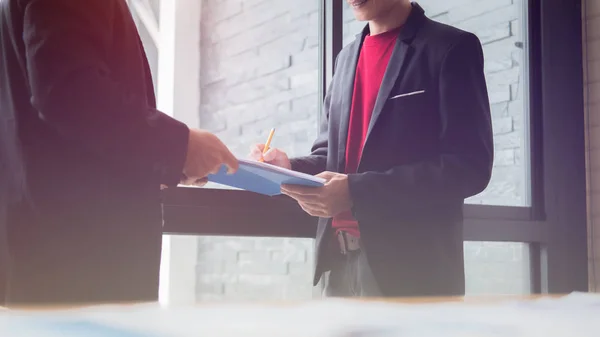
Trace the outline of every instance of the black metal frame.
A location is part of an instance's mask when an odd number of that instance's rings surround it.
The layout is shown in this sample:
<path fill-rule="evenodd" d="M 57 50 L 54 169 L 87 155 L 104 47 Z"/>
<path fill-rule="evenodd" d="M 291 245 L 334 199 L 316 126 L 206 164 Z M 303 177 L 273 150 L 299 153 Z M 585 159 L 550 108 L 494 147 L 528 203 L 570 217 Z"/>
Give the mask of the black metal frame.
<path fill-rule="evenodd" d="M 320 124 L 322 113 L 322 103 L 325 98 L 326 91 L 331 81 L 334 71 L 336 55 L 341 51 L 343 40 L 343 1 L 324 1 L 320 0 L 320 36 L 319 85 L 319 100 L 318 104 L 319 108 L 318 127 Z"/>
<path fill-rule="evenodd" d="M 531 195 L 532 199 L 531 207 L 511 207 L 476 205 L 465 205 L 465 241 L 505 241 L 529 243 L 530 251 L 532 293 L 563 293 L 588 290 L 585 162 L 581 20 L 581 0 L 563 0 L 549 1 L 529 0 L 529 58 Z M 306 215 L 294 202 L 282 197 L 270 198 L 242 191 L 179 188 L 166 191 L 164 207 L 165 233 L 171 234 L 297 237 L 307 238 L 314 237 L 316 220 Z M 325 91 L 331 79 L 336 55 L 342 49 L 343 33 L 343 0 L 321 0 L 320 99 L 324 97 Z"/>

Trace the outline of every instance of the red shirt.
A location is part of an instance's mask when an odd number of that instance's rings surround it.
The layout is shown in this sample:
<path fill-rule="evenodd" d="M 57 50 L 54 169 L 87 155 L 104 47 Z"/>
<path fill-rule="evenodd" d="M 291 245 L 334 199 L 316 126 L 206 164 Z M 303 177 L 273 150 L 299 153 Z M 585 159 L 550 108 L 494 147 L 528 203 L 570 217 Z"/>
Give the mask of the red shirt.
<path fill-rule="evenodd" d="M 348 135 L 346 149 L 346 160 L 345 173 L 356 173 L 357 171 L 375 103 L 383 77 L 396 42 L 399 29 L 395 29 L 387 32 L 372 36 L 366 36 L 361 49 L 355 74 L 355 78 L 349 122 Z M 332 225 L 337 231 L 343 230 L 354 236 L 359 237 L 358 223 L 349 210 L 334 217 Z"/>

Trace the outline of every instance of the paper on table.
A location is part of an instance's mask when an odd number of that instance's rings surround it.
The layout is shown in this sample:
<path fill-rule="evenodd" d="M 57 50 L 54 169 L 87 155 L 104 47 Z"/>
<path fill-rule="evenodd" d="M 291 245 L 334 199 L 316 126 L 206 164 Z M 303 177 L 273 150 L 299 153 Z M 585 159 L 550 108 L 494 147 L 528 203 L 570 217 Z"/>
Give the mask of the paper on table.
<path fill-rule="evenodd" d="M 282 337 L 414 337 L 419 336 L 472 337 L 595 337 L 600 336 L 600 296 L 589 294 L 575 294 L 563 298 L 542 300 L 474 302 L 410 304 L 366 302 L 343 300 L 310 301 L 292 305 L 270 305 L 251 303 L 232 303 L 200 304 L 195 307 L 162 308 L 156 305 L 127 307 L 105 307 L 77 310 L 60 314 L 52 313 L 40 316 L 19 312 L 11 315 L 30 319 L 34 322 L 51 318 L 62 317 L 74 322 L 85 320 L 103 327 L 99 331 L 105 331 L 106 326 L 125 331 L 149 332 L 149 336 L 172 337 Z M 7 316 L 0 311 L 0 337 L 55 337 L 54 333 L 27 335 L 15 330 L 6 333 L 2 319 Z M 83 336 L 105 337 L 98 333 Z"/>
<path fill-rule="evenodd" d="M 92 320 L 75 317 L 67 318 L 53 317 L 55 318 L 32 318 L 26 319 L 22 317 L 16 317 L 11 319 L 5 327 L 9 331 L 5 331 L 2 335 L 4 337 L 106 337 L 162 337 L 165 335 L 160 335 L 147 331 L 142 331 L 127 327 L 121 327 L 114 324 L 96 322 Z"/>

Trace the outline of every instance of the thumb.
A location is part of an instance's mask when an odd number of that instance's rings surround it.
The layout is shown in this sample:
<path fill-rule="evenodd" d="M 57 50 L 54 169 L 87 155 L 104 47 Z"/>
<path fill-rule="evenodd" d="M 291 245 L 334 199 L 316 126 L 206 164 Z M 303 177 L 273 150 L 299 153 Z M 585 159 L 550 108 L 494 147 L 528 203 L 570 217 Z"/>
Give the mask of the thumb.
<path fill-rule="evenodd" d="M 324 171 L 324 172 L 317 174 L 316 177 L 322 178 L 328 180 L 335 176 L 335 173 L 327 171 Z"/>
<path fill-rule="evenodd" d="M 224 159 L 224 163 L 228 168 L 228 174 L 232 174 L 236 172 L 238 170 L 239 166 L 239 162 L 237 159 L 231 152 L 227 151 L 226 157 Z"/>

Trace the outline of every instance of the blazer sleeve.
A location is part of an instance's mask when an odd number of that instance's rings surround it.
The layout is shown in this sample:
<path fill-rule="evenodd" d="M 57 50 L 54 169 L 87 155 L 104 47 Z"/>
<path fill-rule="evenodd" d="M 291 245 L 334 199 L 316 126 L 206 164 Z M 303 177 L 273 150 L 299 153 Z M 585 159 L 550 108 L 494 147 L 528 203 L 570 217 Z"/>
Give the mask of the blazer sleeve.
<path fill-rule="evenodd" d="M 395 167 L 383 172 L 368 172 L 349 175 L 349 189 L 354 202 L 353 213 L 357 219 L 374 218 L 399 218 L 421 212 L 434 210 L 437 205 L 443 205 L 456 202 L 479 193 L 486 188 L 491 177 L 493 158 L 493 138 L 489 101 L 484 72 L 484 61 L 482 47 L 477 37 L 470 33 L 463 33 L 449 49 L 443 58 L 439 75 L 439 106 L 441 125 L 441 132 L 439 136 L 439 154 L 423 161 Z"/>
<path fill-rule="evenodd" d="M 26 66 L 29 79 L 32 103 L 44 121 L 49 124 L 64 138 L 79 143 L 90 151 L 127 169 L 156 174 L 162 184 L 175 185 L 180 181 L 186 154 L 189 130 L 186 125 L 149 106 L 146 98 L 135 94 L 125 85 L 116 80 L 106 56 L 111 47 L 113 36 L 112 27 L 118 13 L 115 9 L 117 2 L 102 0 L 31 0 L 23 3 L 24 17 L 24 30 L 23 37 L 26 53 Z"/>
<path fill-rule="evenodd" d="M 338 60 L 343 51 L 343 49 L 336 57 L 334 61 L 334 72 L 332 80 L 327 90 L 323 105 L 323 111 L 319 127 L 318 135 L 311 149 L 311 154 L 307 156 L 297 157 L 290 160 L 292 170 L 308 174 L 315 175 L 326 171 L 328 152 L 329 126 L 329 120 L 331 105 L 333 83 L 336 79 Z"/>
<path fill-rule="evenodd" d="M 324 100 L 323 113 L 320 123 L 318 136 L 311 149 L 311 155 L 293 158 L 290 161 L 292 170 L 308 174 L 315 175 L 321 173 L 326 170 L 328 147 L 328 135 L 329 113 L 331 97 L 331 84 Z"/>

